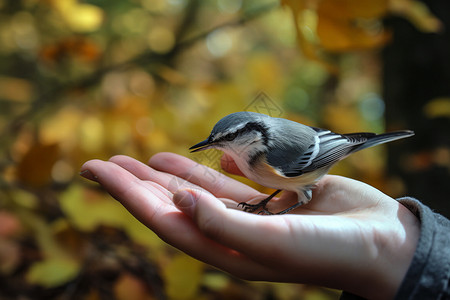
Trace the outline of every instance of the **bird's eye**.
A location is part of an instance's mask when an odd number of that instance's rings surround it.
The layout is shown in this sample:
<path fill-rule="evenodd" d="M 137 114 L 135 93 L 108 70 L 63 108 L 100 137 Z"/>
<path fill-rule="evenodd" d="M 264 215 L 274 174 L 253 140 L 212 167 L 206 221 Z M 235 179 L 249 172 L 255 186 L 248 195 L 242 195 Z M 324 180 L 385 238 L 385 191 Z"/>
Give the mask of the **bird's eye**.
<path fill-rule="evenodd" d="M 228 141 L 231 141 L 235 139 L 237 135 L 237 132 L 233 132 L 235 133 L 231 133 L 225 136 L 224 139 Z"/>

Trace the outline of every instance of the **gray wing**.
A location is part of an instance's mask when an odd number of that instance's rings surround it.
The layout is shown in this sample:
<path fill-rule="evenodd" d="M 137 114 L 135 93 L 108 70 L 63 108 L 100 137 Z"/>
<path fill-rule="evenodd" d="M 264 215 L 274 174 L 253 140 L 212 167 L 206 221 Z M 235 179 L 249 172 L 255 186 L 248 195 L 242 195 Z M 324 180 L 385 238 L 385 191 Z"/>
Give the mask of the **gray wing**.
<path fill-rule="evenodd" d="M 316 131 L 311 127 L 285 119 L 272 118 L 271 121 L 275 124 L 270 124 L 271 132 L 270 131 L 271 136 L 268 151 L 266 155 L 267 162 L 272 166 L 283 173 L 291 169 L 291 166 L 296 164 L 300 156 L 307 151 L 310 146 L 314 144 Z"/>
<path fill-rule="evenodd" d="M 299 156 L 295 160 L 290 163 L 278 166 L 279 170 L 287 177 L 292 177 L 299 176 L 305 173 L 314 171 L 324 167 L 330 166 L 344 158 L 352 152 L 357 151 L 360 146 L 368 141 L 372 137 L 377 135 L 373 133 L 361 133 L 347 134 L 343 135 L 334 133 L 330 131 L 316 128 L 316 134 L 314 137 L 314 142 L 310 144 L 308 148 Z"/>

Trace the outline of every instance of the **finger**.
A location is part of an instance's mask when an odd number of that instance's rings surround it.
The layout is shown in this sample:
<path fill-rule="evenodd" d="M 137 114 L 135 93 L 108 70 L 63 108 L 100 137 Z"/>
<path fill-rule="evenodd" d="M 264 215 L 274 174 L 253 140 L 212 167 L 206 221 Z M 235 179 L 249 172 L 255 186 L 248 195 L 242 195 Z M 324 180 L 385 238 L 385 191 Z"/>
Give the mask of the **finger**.
<path fill-rule="evenodd" d="M 149 181 L 149 184 L 155 184 L 155 186 L 166 191 L 169 195 L 172 200 L 172 194 L 181 189 L 187 188 L 198 189 L 202 190 L 203 188 L 192 183 L 184 179 L 174 175 L 163 172 L 157 171 L 150 167 L 128 156 L 119 155 L 111 158 L 109 161 L 113 162 L 132 173 L 137 177 L 143 180 Z M 236 206 L 236 201 L 232 200 L 228 198 L 220 198 L 221 201 L 225 203 L 228 208 L 235 209 L 241 209 Z"/>
<path fill-rule="evenodd" d="M 147 217 L 147 212 L 157 211 L 163 208 L 169 211 L 178 211 L 172 204 L 169 193 L 164 189 L 154 183 L 143 182 L 138 178 L 127 170 L 112 162 L 97 160 L 92 160 L 85 163 L 81 168 L 82 172 L 89 172 L 102 187 L 116 199 L 122 203 L 129 211 L 139 219 L 145 220 Z"/>
<path fill-rule="evenodd" d="M 137 177 L 142 180 L 150 180 L 150 178 L 154 178 L 155 176 L 160 175 L 159 172 L 151 168 L 147 165 L 131 157 L 123 155 L 117 155 L 110 158 L 109 161 L 114 163 L 129 171 L 129 172 L 133 174 Z"/>
<path fill-rule="evenodd" d="M 221 166 L 225 171 L 232 174 L 241 176 L 245 177 L 245 176 L 238 167 L 232 158 L 232 157 L 226 154 L 223 154 L 220 160 Z"/>
<path fill-rule="evenodd" d="M 183 235 L 187 239 L 190 246 L 197 246 L 202 249 L 204 253 L 199 259 L 215 266 L 232 274 L 240 278 L 251 280 L 280 281 L 288 282 L 293 280 L 290 274 L 280 272 L 276 269 L 264 265 L 254 261 L 252 257 L 248 257 L 238 251 L 229 248 L 219 242 L 214 238 L 208 235 L 204 235 L 205 231 L 200 229 L 192 221 L 191 223 L 201 235 L 201 236 L 214 244 L 210 245 L 205 243 L 199 243 L 188 234 L 181 232 L 177 236 Z M 216 204 L 224 210 L 225 204 L 218 200 L 211 193 L 188 189 L 184 189 L 174 194 L 174 202 L 177 206 L 182 211 L 188 216 L 194 214 L 196 198 L 204 196 L 211 197 Z M 192 251 L 185 248 L 181 249 L 195 258 L 195 250 Z M 223 253 L 222 248 L 229 249 L 226 253 Z M 234 259 L 226 259 L 231 255 Z M 212 259 L 208 262 L 208 256 L 210 259 L 213 254 Z M 219 248 L 215 247 L 220 244 Z"/>
<path fill-rule="evenodd" d="M 160 185 L 166 189 L 171 193 L 177 192 L 180 188 L 191 188 L 202 189 L 201 187 L 194 184 L 184 179 L 174 175 L 165 172 L 161 172 L 154 169 L 130 157 L 122 155 L 111 157 L 109 161 L 113 162 L 118 165 L 132 173 L 137 177 L 142 180 L 154 182 Z"/>
<path fill-rule="evenodd" d="M 300 216 L 291 215 L 275 216 L 259 216 L 225 208 L 223 204 L 208 193 L 200 193 L 194 190 L 180 191 L 174 195 L 174 202 L 179 209 L 191 216 L 201 232 L 213 240 L 245 255 L 262 265 L 284 274 L 286 281 L 293 281 L 307 283 L 325 282 L 334 276 L 329 276 L 332 271 L 345 269 L 345 265 L 351 265 L 353 257 L 348 248 L 347 241 L 352 238 L 347 236 L 347 232 L 352 232 L 341 228 L 355 228 L 354 221 L 338 217 L 304 215 Z"/>
<path fill-rule="evenodd" d="M 148 183 L 142 181 L 129 172 L 113 162 L 106 162 L 98 160 L 91 160 L 83 165 L 81 169 L 83 173 L 88 173 L 108 191 L 112 196 L 118 200 L 140 221 L 156 233 L 163 240 L 194 257 L 243 278 L 258 280 L 277 278 L 278 274 L 268 268 L 261 266 L 239 253 L 221 245 L 203 235 L 191 220 L 174 206 L 167 205 L 153 194 L 152 186 L 148 186 Z"/>
<path fill-rule="evenodd" d="M 176 206 L 182 211 L 193 218 L 194 221 L 202 233 L 219 243 L 236 250 L 250 257 L 263 264 L 273 259 L 275 253 L 277 257 L 284 255 L 280 245 L 285 244 L 278 239 L 285 228 L 282 225 L 286 223 L 278 220 L 280 216 L 262 216 L 246 213 L 240 211 L 227 209 L 223 203 L 219 201 L 211 194 L 187 189 L 175 193 L 173 199 Z"/>
<path fill-rule="evenodd" d="M 173 174 L 177 176 L 185 179 L 193 183 L 206 189 L 217 197 L 234 199 L 238 202 L 244 202 L 259 196 L 261 196 L 261 193 L 246 185 L 204 165 L 199 164 L 185 157 L 171 153 L 159 153 L 150 158 L 149 165 L 157 170 Z"/>

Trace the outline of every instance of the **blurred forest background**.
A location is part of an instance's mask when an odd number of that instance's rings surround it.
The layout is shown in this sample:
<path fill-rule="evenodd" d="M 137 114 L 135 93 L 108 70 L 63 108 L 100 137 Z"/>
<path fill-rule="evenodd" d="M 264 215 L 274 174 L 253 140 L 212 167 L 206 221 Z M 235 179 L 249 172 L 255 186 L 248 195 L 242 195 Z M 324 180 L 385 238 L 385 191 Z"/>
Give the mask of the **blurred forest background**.
<path fill-rule="evenodd" d="M 342 132 L 412 129 L 417 132 L 415 137 L 358 153 L 337 165 L 331 172 L 367 182 L 394 197 L 406 195 L 417 197 L 436 210 L 449 216 L 450 124 L 450 2 L 446 0 L 375 0 L 371 1 L 341 0 L 262 0 L 0 0 L 0 299 L 338 299 L 338 291 L 303 285 L 256 283 L 241 281 L 190 258 L 164 243 L 96 185 L 81 179 L 77 172 L 84 161 L 95 158 L 106 159 L 117 154 L 125 154 L 144 161 L 158 151 L 174 151 L 217 169 L 220 153 L 211 150 L 194 155 L 188 153 L 188 147 L 205 138 L 216 121 L 230 113 L 243 110 L 256 111 Z"/>

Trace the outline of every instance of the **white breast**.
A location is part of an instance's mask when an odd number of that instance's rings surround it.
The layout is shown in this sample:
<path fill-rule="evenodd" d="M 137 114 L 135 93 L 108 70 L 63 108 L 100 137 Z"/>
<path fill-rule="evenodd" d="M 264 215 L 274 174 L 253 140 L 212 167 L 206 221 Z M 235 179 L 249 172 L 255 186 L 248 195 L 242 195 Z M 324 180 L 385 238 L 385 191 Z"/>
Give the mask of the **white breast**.
<path fill-rule="evenodd" d="M 265 162 L 265 158 L 263 157 L 257 161 L 253 167 L 252 167 L 247 163 L 248 159 L 246 155 L 238 155 L 238 153 L 231 151 L 224 151 L 233 158 L 236 164 L 247 178 L 257 183 L 270 188 L 291 191 L 298 193 L 299 201 L 304 201 L 303 194 L 304 189 L 308 189 L 312 186 L 323 176 L 327 173 L 327 169 L 321 169 L 295 177 L 286 177 L 284 176 L 276 170 L 272 168 Z"/>

